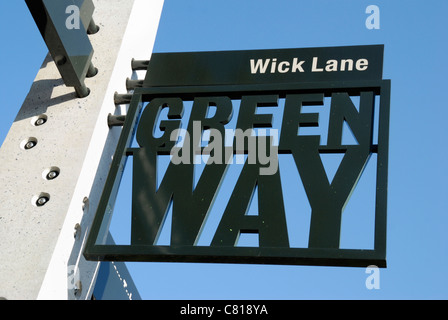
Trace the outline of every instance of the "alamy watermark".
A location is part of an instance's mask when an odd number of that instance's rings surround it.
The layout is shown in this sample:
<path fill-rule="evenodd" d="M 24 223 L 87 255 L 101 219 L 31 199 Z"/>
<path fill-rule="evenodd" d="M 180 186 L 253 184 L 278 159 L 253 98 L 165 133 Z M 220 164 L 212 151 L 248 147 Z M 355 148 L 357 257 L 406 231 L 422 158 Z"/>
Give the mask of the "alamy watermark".
<path fill-rule="evenodd" d="M 374 5 L 369 5 L 366 9 L 365 13 L 370 15 L 366 18 L 365 24 L 366 28 L 370 30 L 375 29 L 380 29 L 380 10 L 378 6 Z"/>
<path fill-rule="evenodd" d="M 71 5 L 66 8 L 66 12 L 65 13 L 69 15 L 66 19 L 66 20 L 65 24 L 67 29 L 71 30 L 75 29 L 79 31 L 81 22 L 80 15 L 80 10 L 78 6 L 74 5 Z"/>
<path fill-rule="evenodd" d="M 278 169 L 278 146 L 275 144 L 278 139 L 278 130 L 276 129 L 258 129 L 257 136 L 254 129 L 248 129 L 244 131 L 241 129 L 225 129 L 224 137 L 220 130 L 211 128 L 202 132 L 202 126 L 201 121 L 193 121 L 193 130 L 192 135 L 185 129 L 177 129 L 172 132 L 170 136 L 170 140 L 176 143 L 170 152 L 171 158 L 171 162 L 176 165 L 181 164 L 199 164 L 203 163 L 208 164 L 244 164 L 246 161 L 244 156 L 247 152 L 247 164 L 260 164 L 260 175 L 272 175 L 276 173 Z M 225 146 L 225 142 L 230 140 L 234 143 L 230 146 Z M 207 142 L 206 146 L 202 148 L 202 142 Z M 203 138 L 209 135 L 208 139 Z"/>
<path fill-rule="evenodd" d="M 376 290 L 380 289 L 380 269 L 375 265 L 371 265 L 366 268 L 365 273 L 370 275 L 366 278 L 365 283 L 365 285 L 368 290 L 376 289 Z"/>
<path fill-rule="evenodd" d="M 366 18 L 365 24 L 366 28 L 370 30 L 375 29 L 380 29 L 380 8 L 376 5 L 370 5 L 366 7 L 365 13 L 370 15 Z M 71 5 L 66 7 L 66 14 L 69 15 L 66 19 L 66 28 L 70 30 L 74 29 L 79 30 L 81 21 L 80 16 L 80 10 L 78 6 L 74 5 Z"/>

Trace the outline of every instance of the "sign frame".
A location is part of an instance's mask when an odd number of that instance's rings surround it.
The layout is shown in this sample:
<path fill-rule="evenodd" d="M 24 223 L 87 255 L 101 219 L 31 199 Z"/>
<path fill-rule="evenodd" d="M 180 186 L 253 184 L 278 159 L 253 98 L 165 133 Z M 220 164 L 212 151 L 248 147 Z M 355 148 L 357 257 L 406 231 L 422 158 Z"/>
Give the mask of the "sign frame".
<path fill-rule="evenodd" d="M 87 260 L 104 261 L 176 262 L 221 263 L 332 266 L 364 267 L 374 265 L 383 268 L 387 267 L 386 258 L 387 198 L 390 107 L 390 98 L 391 80 L 370 80 L 368 81 L 328 81 L 309 83 L 300 82 L 276 84 L 195 86 L 136 88 L 134 92 L 112 164 L 86 244 L 84 256 Z M 355 95 L 363 91 L 371 91 L 380 96 L 378 139 L 378 145 L 373 145 L 372 152 L 377 154 L 377 165 L 374 234 L 374 249 L 288 248 L 228 247 L 193 246 L 133 245 L 107 245 L 105 241 L 121 179 L 127 159 L 134 152 L 130 146 L 144 103 L 160 97 L 185 97 L 191 99 L 200 96 L 226 95 L 233 98 L 246 94 L 265 94 L 274 93 L 283 96 L 287 93 L 308 93 L 323 92 L 327 96 L 334 92 L 340 91 Z"/>

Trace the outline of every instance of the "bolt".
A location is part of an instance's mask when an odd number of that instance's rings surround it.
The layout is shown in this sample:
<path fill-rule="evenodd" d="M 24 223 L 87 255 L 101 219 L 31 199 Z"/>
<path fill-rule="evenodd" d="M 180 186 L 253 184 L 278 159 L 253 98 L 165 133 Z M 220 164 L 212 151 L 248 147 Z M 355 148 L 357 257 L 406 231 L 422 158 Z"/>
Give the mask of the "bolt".
<path fill-rule="evenodd" d="M 56 171 L 50 171 L 47 175 L 47 179 L 50 180 L 52 180 L 56 178 L 57 176 L 58 178 L 59 173 Z"/>
<path fill-rule="evenodd" d="M 39 207 L 41 207 L 45 205 L 49 200 L 49 198 L 44 196 L 41 197 L 40 196 L 36 202 L 36 205 Z"/>
<path fill-rule="evenodd" d="M 82 290 L 82 283 L 81 281 L 77 281 L 75 284 L 74 290 L 74 294 L 75 296 L 79 296 L 81 294 Z"/>
<path fill-rule="evenodd" d="M 46 119 L 42 118 L 40 118 L 36 120 L 35 124 L 36 126 L 40 126 L 46 123 Z"/>
<path fill-rule="evenodd" d="M 36 142 L 34 141 L 28 141 L 25 145 L 25 149 L 28 150 L 34 148 L 36 146 Z"/>
<path fill-rule="evenodd" d="M 74 228 L 75 232 L 74 233 L 74 238 L 77 239 L 81 232 L 81 227 L 79 223 L 77 223 Z"/>
<path fill-rule="evenodd" d="M 88 210 L 89 205 L 89 201 L 88 197 L 84 197 L 82 206 L 82 210 L 84 211 Z"/>

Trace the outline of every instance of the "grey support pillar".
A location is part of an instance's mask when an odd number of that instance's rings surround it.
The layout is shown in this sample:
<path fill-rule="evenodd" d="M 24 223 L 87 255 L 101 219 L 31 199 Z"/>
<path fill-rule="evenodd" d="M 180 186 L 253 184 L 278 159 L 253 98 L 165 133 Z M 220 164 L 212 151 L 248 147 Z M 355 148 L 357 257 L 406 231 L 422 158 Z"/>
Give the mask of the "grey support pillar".
<path fill-rule="evenodd" d="M 148 60 L 151 55 L 164 0 L 94 0 L 94 23 L 89 22 L 88 35 L 94 51 L 91 61 L 97 70 L 95 77 L 85 77 L 85 85 L 91 91 L 87 97 L 80 98 L 72 88 L 65 85 L 55 61 L 48 54 L 0 150 L 0 183 L 2 187 L 0 194 L 0 297 L 12 300 L 59 299 L 91 299 L 99 266 L 98 262 L 87 262 L 82 255 L 82 249 L 105 181 L 121 128 L 108 126 L 108 114 L 118 115 L 126 113 L 126 105 L 116 106 L 114 102 L 114 92 L 126 93 L 126 78 L 137 79 L 137 73 L 130 68 L 132 59 Z M 99 31 L 94 29 L 94 24 L 99 25 Z"/>

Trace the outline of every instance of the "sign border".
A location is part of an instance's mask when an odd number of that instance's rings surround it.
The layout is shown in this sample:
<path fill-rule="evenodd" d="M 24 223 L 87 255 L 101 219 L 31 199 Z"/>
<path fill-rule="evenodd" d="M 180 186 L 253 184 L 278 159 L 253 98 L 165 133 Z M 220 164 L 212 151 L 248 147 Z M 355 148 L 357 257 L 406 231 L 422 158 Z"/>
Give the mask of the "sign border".
<path fill-rule="evenodd" d="M 104 261 L 165 262 L 235 263 L 255 264 L 334 266 L 363 267 L 374 265 L 383 268 L 387 267 L 386 259 L 387 197 L 390 107 L 390 98 L 391 80 L 373 80 L 371 81 L 337 81 L 313 83 L 303 83 L 240 85 L 196 86 L 137 88 L 135 89 L 113 160 L 86 244 L 84 256 L 87 260 Z M 378 145 L 372 146 L 378 155 L 377 164 L 374 234 L 374 249 L 344 249 L 292 248 L 236 247 L 127 245 L 107 245 L 106 241 L 115 201 L 126 162 L 132 151 L 129 147 L 136 130 L 138 120 L 143 108 L 143 102 L 147 102 L 156 97 L 176 97 L 181 96 L 186 99 L 202 96 L 226 95 L 233 98 L 248 94 L 276 94 L 322 92 L 327 96 L 334 92 L 342 91 L 355 94 L 366 90 L 373 91 L 380 96 L 378 139 Z"/>

